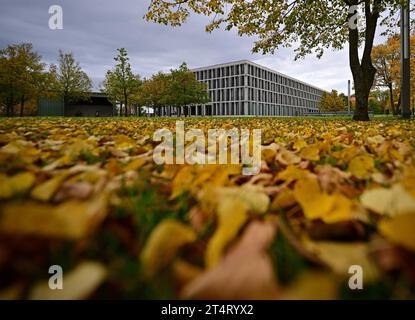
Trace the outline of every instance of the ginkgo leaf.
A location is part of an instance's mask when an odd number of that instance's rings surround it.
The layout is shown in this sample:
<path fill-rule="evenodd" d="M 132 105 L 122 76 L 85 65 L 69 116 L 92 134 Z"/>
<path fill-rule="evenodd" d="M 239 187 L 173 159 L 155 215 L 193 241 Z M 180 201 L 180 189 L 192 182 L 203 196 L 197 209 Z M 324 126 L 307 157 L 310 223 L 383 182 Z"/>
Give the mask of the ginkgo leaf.
<path fill-rule="evenodd" d="M 65 202 L 57 206 L 36 203 L 36 202 L 24 204 L 11 204 L 3 208 L 3 213 L 0 217 L 0 231 L 11 234 L 33 235 L 77 240 L 85 236 L 98 224 L 103 220 L 107 213 L 107 195 L 104 193 L 95 198 L 87 201 L 83 201 L 73 200 Z"/>
<path fill-rule="evenodd" d="M 360 155 L 355 157 L 350 161 L 348 169 L 354 176 L 361 179 L 365 179 L 369 177 L 371 173 L 374 169 L 374 162 L 373 158 L 368 155 Z"/>
<path fill-rule="evenodd" d="M 280 193 L 278 193 L 271 204 L 270 209 L 273 210 L 277 210 L 281 208 L 286 208 L 294 205 L 297 201 L 293 191 L 292 190 L 288 188 L 284 188 Z"/>
<path fill-rule="evenodd" d="M 136 170 L 142 167 L 147 161 L 147 159 L 143 158 L 137 158 L 126 165 L 124 169 L 126 171 L 132 170 Z"/>
<path fill-rule="evenodd" d="M 68 175 L 68 173 L 64 173 L 56 176 L 35 187 L 32 191 L 30 196 L 34 199 L 42 201 L 48 201 L 51 199 Z"/>
<path fill-rule="evenodd" d="M 158 224 L 157 226 L 152 232 L 140 256 L 143 267 L 143 272 L 147 277 L 151 277 L 157 273 L 162 268 L 169 264 L 175 256 L 178 250 L 184 245 L 192 242 L 196 240 L 196 234 L 192 228 L 177 221 L 171 219 L 167 219 Z"/>
<path fill-rule="evenodd" d="M 247 219 L 247 204 L 243 202 L 234 201 L 230 198 L 224 198 L 219 204 L 218 208 L 217 208 L 218 224 L 216 231 L 209 242 L 206 251 L 205 262 L 207 267 L 210 268 L 216 265 L 219 261 L 226 247 L 236 236 Z"/>
<path fill-rule="evenodd" d="M 396 244 L 400 245 L 410 250 L 415 251 L 415 214 L 401 214 L 395 216 L 390 219 L 384 219 L 378 224 L 379 232 L 392 242 Z"/>
<path fill-rule="evenodd" d="M 294 189 L 294 195 L 301 206 L 305 215 L 309 219 L 320 219 L 327 223 L 332 223 L 350 220 L 356 216 L 353 211 L 352 202 L 348 198 L 341 194 L 337 193 L 330 195 L 322 191 L 316 178 L 310 178 L 298 181 Z"/>
<path fill-rule="evenodd" d="M 333 206 L 334 199 L 327 194 L 321 192 L 320 187 L 316 178 L 307 178 L 309 179 L 304 179 L 297 182 L 294 189 L 294 195 L 299 203 L 303 209 L 305 216 L 310 219 L 316 219 L 324 217 L 330 210 Z"/>
<path fill-rule="evenodd" d="M 301 162 L 301 158 L 298 156 L 293 152 L 283 148 L 278 151 L 276 158 L 280 163 L 287 166 L 290 165 L 297 164 Z"/>
<path fill-rule="evenodd" d="M 283 180 L 289 182 L 296 180 L 299 180 L 307 177 L 311 175 L 311 173 L 307 170 L 299 168 L 298 167 L 293 165 L 289 165 L 286 169 L 278 173 L 277 177 L 279 180 Z"/>
<path fill-rule="evenodd" d="M 316 161 L 320 160 L 320 151 L 318 147 L 316 146 L 307 146 L 303 148 L 302 148 L 300 152 L 300 154 L 301 158 L 312 161 Z"/>
<path fill-rule="evenodd" d="M 15 175 L 11 177 L 0 175 L 0 198 L 9 198 L 17 194 L 24 194 L 32 187 L 34 183 L 36 178 L 34 174 L 30 172 L 23 172 Z"/>

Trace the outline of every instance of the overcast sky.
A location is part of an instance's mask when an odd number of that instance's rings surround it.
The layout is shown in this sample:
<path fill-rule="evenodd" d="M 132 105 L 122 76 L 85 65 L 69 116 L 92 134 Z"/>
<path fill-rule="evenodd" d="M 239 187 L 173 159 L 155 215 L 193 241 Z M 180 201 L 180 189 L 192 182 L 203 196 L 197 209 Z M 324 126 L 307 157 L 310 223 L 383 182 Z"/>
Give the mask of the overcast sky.
<path fill-rule="evenodd" d="M 348 65 L 348 49 L 337 52 L 327 51 L 321 60 L 311 56 L 303 60 L 295 61 L 292 49 L 282 49 L 271 55 L 251 54 L 254 38 L 240 37 L 232 31 L 217 30 L 209 34 L 204 31 L 204 27 L 208 21 L 205 17 L 193 15 L 183 27 L 174 28 L 147 22 L 142 18 L 151 0 L 0 0 L 0 47 L 4 47 L 11 43 L 31 42 L 47 63 L 56 62 L 58 50 L 72 51 L 83 68 L 94 81 L 96 88 L 102 80 L 106 71 L 113 67 L 117 48 L 123 47 L 127 49 L 134 72 L 146 77 L 158 71 L 165 71 L 178 66 L 184 61 L 192 68 L 244 59 L 248 59 L 326 90 L 334 89 L 346 93 L 347 89 L 347 80 L 352 78 Z M 63 30 L 50 30 L 48 24 L 50 15 L 48 11 L 51 5 L 60 5 L 63 9 Z M 378 36 L 376 42 L 383 40 Z"/>

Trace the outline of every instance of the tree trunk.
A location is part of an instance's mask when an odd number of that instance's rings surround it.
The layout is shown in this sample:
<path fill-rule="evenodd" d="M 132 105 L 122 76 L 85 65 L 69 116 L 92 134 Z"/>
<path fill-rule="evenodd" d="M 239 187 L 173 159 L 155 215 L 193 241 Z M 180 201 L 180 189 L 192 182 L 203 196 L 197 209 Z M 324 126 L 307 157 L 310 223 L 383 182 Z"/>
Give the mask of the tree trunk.
<path fill-rule="evenodd" d="M 21 97 L 20 106 L 20 117 L 23 117 L 24 112 L 24 108 L 25 100 L 23 96 Z"/>
<path fill-rule="evenodd" d="M 397 109 L 396 111 L 397 115 L 400 115 L 401 113 L 401 91 L 399 94 Z"/>
<path fill-rule="evenodd" d="M 124 97 L 124 101 L 125 113 L 125 117 L 128 117 L 128 99 L 126 90 L 125 87 L 123 91 Z"/>
<path fill-rule="evenodd" d="M 379 14 L 378 12 L 371 12 L 370 1 L 365 0 L 366 29 L 365 34 L 365 45 L 363 55 L 360 62 L 358 50 L 359 46 L 359 32 L 357 28 L 349 28 L 349 58 L 350 66 L 353 76 L 355 86 L 356 106 L 354 111 L 353 120 L 364 121 L 369 121 L 368 108 L 369 94 L 373 84 L 376 71 L 372 63 L 371 55 Z M 354 15 L 350 12 L 349 17 L 350 18 Z M 356 0 L 353 4 L 357 4 Z"/>
<path fill-rule="evenodd" d="M 13 105 L 10 103 L 9 102 L 6 106 L 6 111 L 7 109 L 6 113 L 7 117 L 12 117 L 13 115 Z"/>
<path fill-rule="evenodd" d="M 387 87 L 389 87 L 390 97 L 390 102 L 392 114 L 395 116 L 396 114 L 396 110 L 394 105 L 393 88 L 391 84 Z"/>

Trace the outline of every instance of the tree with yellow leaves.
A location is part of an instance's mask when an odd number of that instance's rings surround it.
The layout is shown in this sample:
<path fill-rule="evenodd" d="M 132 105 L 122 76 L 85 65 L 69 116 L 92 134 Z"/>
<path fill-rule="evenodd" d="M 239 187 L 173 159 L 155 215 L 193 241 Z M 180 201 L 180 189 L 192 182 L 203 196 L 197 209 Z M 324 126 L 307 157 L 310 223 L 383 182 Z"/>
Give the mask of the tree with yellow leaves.
<path fill-rule="evenodd" d="M 372 55 L 373 63 L 377 70 L 375 78 L 375 87 L 385 87 L 389 89 L 390 107 L 393 115 L 397 115 L 400 107 L 400 54 L 401 56 L 400 37 L 399 33 L 389 37 L 385 43 L 374 47 Z M 411 74 L 415 76 L 415 35 L 412 35 L 410 40 L 411 48 Z M 415 96 L 415 81 L 411 80 L 411 84 L 412 102 Z M 394 97 L 399 96 L 397 105 L 396 107 Z"/>
<path fill-rule="evenodd" d="M 324 92 L 321 98 L 320 103 L 320 111 L 327 112 L 335 112 L 344 111 L 345 109 L 345 102 L 341 95 L 340 96 L 336 90 L 332 90 L 329 94 L 329 92 Z"/>

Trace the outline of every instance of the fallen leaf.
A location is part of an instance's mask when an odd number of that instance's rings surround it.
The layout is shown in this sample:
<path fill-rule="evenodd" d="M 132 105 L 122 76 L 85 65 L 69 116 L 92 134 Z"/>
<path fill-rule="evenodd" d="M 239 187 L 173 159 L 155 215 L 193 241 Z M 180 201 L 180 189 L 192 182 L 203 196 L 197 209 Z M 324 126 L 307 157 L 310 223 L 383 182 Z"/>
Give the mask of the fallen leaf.
<path fill-rule="evenodd" d="M 278 294 L 277 282 L 274 273 L 272 263 L 266 251 L 275 236 L 275 228 L 273 224 L 268 222 L 252 222 L 247 228 L 241 239 L 236 245 L 232 247 L 222 260 L 215 267 L 208 270 L 188 284 L 183 290 L 181 296 L 186 299 L 224 299 L 231 300 L 254 299 L 276 299 Z"/>
<path fill-rule="evenodd" d="M 36 284 L 29 294 L 29 299 L 34 300 L 77 300 L 89 298 L 105 279 L 107 274 L 107 269 L 100 263 L 89 261 L 81 263 L 72 270 L 67 273 L 64 273 L 63 284 L 63 290 L 51 290 L 48 282 L 43 282 Z"/>
<path fill-rule="evenodd" d="M 396 244 L 400 245 L 412 251 L 415 251 L 415 214 L 401 214 L 393 217 L 389 219 L 384 219 L 379 223 L 378 227 L 380 233 L 392 242 Z"/>
<path fill-rule="evenodd" d="M 171 262 L 180 248 L 184 245 L 192 242 L 196 240 L 196 233 L 190 227 L 172 219 L 166 219 L 157 225 L 150 235 L 140 256 L 143 267 L 143 271 L 146 277 L 152 277 L 161 269 Z"/>
<path fill-rule="evenodd" d="M 350 162 L 348 168 L 349 172 L 356 177 L 361 179 L 365 179 L 370 177 L 370 175 L 374 169 L 374 162 L 373 158 L 368 155 L 361 155 L 354 157 Z"/>

